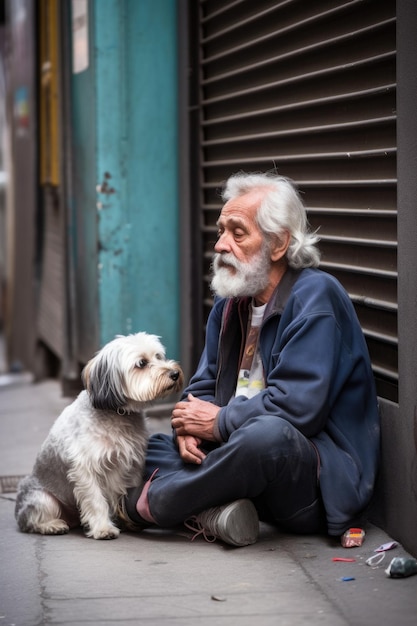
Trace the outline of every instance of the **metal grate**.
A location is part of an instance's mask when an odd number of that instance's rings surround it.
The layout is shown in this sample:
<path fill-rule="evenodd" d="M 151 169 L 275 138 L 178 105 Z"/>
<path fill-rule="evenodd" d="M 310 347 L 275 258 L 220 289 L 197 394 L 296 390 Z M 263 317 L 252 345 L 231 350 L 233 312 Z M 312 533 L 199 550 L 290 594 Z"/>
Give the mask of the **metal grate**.
<path fill-rule="evenodd" d="M 0 494 L 13 493 L 17 492 L 18 485 L 20 481 L 25 477 L 23 476 L 13 475 L 15 476 L 6 476 L 0 477 Z"/>
<path fill-rule="evenodd" d="M 199 19 L 199 53 L 197 78 L 199 91 L 199 147 L 200 227 L 202 259 L 203 320 L 207 317 L 212 302 L 209 286 L 209 269 L 216 232 L 215 223 L 221 206 L 218 194 L 222 181 L 237 170 L 274 170 L 293 179 L 302 193 L 313 229 L 320 228 L 322 268 L 336 276 L 348 291 L 354 303 L 368 343 L 380 396 L 397 401 L 398 372 L 397 307 L 396 110 L 396 79 L 395 0 L 319 0 L 310 3 L 303 0 L 274 1 L 270 0 L 201 0 Z"/>

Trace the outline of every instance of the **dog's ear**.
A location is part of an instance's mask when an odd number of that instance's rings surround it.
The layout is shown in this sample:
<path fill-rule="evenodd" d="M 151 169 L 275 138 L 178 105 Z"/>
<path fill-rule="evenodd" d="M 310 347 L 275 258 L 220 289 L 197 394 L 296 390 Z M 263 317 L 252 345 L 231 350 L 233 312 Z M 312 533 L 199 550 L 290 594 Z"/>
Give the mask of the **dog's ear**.
<path fill-rule="evenodd" d="M 121 391 L 122 381 L 117 374 L 117 367 L 114 360 L 109 360 L 102 353 L 98 353 L 94 358 L 89 361 L 83 370 L 81 375 L 83 383 L 94 408 L 105 410 L 116 410 L 125 404 L 125 399 Z"/>

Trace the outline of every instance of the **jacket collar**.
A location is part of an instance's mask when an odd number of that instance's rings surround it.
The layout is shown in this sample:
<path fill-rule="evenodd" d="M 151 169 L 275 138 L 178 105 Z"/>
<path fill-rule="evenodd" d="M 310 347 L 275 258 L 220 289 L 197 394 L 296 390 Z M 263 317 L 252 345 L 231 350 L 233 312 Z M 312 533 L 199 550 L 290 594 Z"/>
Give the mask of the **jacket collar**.
<path fill-rule="evenodd" d="M 269 301 L 268 301 L 264 316 L 264 319 L 275 314 L 282 314 L 290 296 L 293 286 L 299 277 L 302 270 L 298 270 L 288 267 L 284 275 L 275 289 Z"/>

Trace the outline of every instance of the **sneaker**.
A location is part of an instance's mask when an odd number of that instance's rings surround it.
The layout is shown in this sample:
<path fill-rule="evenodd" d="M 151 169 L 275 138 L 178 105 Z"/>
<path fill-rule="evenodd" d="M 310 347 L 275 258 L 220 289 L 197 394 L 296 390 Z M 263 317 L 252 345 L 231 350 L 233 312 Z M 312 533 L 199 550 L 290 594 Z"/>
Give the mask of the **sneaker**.
<path fill-rule="evenodd" d="M 255 507 L 251 501 L 247 499 L 240 499 L 225 505 L 211 508 L 197 515 L 193 516 L 184 522 L 185 526 L 196 533 L 191 540 L 202 534 L 206 541 L 213 542 L 218 539 L 230 545 L 239 547 L 252 544 L 257 541 L 259 533 L 259 518 Z"/>

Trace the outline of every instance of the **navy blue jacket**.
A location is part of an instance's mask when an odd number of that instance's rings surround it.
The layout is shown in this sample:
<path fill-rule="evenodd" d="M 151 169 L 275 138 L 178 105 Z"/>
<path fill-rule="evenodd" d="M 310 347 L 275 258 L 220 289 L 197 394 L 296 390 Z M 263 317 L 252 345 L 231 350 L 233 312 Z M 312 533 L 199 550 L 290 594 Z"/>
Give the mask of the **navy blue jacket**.
<path fill-rule="evenodd" d="M 219 441 L 226 441 L 232 432 L 252 417 L 266 414 L 279 416 L 292 424 L 316 446 L 320 457 L 320 487 L 327 517 L 329 535 L 340 535 L 348 528 L 369 502 L 372 494 L 378 465 L 380 428 L 376 392 L 368 351 L 354 308 L 346 292 L 336 279 L 323 271 L 309 268 L 297 271 L 290 268 L 285 274 L 267 305 L 259 337 L 259 346 L 263 364 L 266 388 L 251 399 L 234 395 L 251 299 L 216 299 L 207 323 L 206 344 L 197 370 L 185 392 L 222 407 L 217 417 L 216 434 Z"/>

